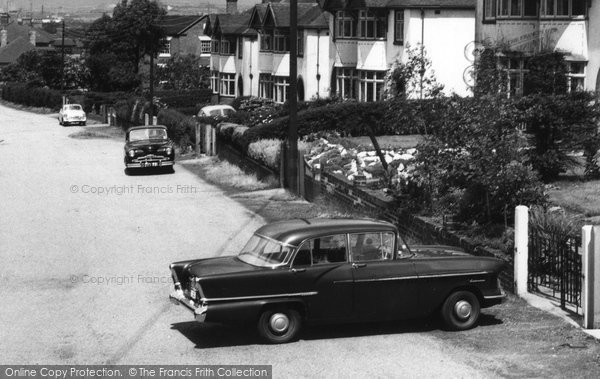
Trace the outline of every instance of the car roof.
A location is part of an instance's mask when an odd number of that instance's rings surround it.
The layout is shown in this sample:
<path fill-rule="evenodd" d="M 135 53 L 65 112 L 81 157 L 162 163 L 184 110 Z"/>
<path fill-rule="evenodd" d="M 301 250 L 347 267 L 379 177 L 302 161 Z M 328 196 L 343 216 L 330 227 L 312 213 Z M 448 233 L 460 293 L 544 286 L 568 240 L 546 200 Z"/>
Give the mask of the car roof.
<path fill-rule="evenodd" d="M 154 128 L 165 129 L 166 131 L 167 127 L 163 125 L 148 125 L 146 126 L 135 126 L 128 129 L 127 132 L 128 133 L 133 130 L 140 130 Z"/>
<path fill-rule="evenodd" d="M 268 224 L 258 229 L 255 233 L 256 234 L 277 240 L 292 245 L 297 246 L 303 241 L 308 238 L 343 233 L 353 233 L 366 232 L 385 231 L 396 232 L 397 230 L 393 224 L 384 221 L 369 219 L 314 218 L 312 219 L 297 219 L 278 222 Z"/>
<path fill-rule="evenodd" d="M 219 105 L 211 105 L 201 108 L 202 111 L 209 111 L 223 109 L 230 109 L 235 110 L 232 106 L 223 104 Z"/>

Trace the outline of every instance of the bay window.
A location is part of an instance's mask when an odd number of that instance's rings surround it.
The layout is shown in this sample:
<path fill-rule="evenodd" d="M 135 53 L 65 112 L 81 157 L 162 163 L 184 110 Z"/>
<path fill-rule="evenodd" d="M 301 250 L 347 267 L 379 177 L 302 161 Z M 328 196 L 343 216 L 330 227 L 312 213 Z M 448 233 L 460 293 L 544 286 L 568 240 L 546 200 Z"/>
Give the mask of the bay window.
<path fill-rule="evenodd" d="M 270 74 L 263 73 L 259 74 L 259 97 L 267 99 L 272 99 L 273 97 L 272 87 L 273 83 L 272 75 Z"/>
<path fill-rule="evenodd" d="M 288 100 L 289 92 L 289 78 L 282 76 L 273 76 L 273 84 L 274 88 L 273 90 L 274 94 L 273 100 L 278 103 L 283 103 Z"/>
<path fill-rule="evenodd" d="M 220 79 L 221 87 L 220 94 L 223 96 L 235 96 L 235 74 L 229 73 L 221 73 L 220 75 Z"/>
<path fill-rule="evenodd" d="M 383 96 L 384 79 L 386 72 L 384 71 L 359 71 L 359 100 L 369 102 L 381 100 Z"/>

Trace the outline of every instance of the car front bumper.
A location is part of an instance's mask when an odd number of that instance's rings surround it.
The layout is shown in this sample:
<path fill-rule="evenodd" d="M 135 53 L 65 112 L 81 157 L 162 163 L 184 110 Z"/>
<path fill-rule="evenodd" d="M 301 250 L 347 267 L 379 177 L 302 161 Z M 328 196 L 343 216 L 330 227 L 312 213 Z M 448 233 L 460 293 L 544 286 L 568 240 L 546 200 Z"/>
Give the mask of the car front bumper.
<path fill-rule="evenodd" d="M 483 296 L 483 301 L 482 308 L 491 307 L 491 306 L 503 303 L 507 298 L 507 294 L 504 290 L 500 290 L 500 294 L 496 295 Z"/>
<path fill-rule="evenodd" d="M 198 306 L 190 299 L 186 297 L 181 289 L 179 289 L 172 292 L 169 296 L 170 300 L 176 305 L 183 305 L 191 311 L 194 315 L 195 320 L 199 322 L 204 322 L 206 318 L 206 315 L 208 308 L 204 303 Z"/>
<path fill-rule="evenodd" d="M 174 165 L 174 161 L 166 160 L 149 160 L 147 161 L 131 162 L 127 162 L 126 165 L 127 168 L 137 168 L 158 167 L 172 166 Z"/>

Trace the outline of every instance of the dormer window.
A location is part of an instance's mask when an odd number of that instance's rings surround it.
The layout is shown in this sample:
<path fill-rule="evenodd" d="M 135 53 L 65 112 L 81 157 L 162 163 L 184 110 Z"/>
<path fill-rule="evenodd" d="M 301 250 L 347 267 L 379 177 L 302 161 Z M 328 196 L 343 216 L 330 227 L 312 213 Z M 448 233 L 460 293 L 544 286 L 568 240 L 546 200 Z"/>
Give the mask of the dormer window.
<path fill-rule="evenodd" d="M 263 30 L 260 35 L 260 50 L 263 51 L 271 51 L 273 50 L 272 31 L 268 30 Z"/>
<path fill-rule="evenodd" d="M 284 34 L 278 30 L 275 30 L 273 39 L 274 45 L 274 49 L 273 47 L 274 52 L 278 52 L 283 53 L 289 52 L 289 48 L 288 44 L 289 36 Z"/>

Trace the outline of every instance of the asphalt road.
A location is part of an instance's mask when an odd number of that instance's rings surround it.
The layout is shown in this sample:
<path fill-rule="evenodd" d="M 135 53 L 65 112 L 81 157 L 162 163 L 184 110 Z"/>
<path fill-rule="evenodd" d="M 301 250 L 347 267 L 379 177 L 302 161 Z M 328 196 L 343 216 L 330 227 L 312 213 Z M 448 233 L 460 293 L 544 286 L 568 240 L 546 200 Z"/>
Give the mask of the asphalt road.
<path fill-rule="evenodd" d="M 321 327 L 307 330 L 298 342 L 275 346 L 262 344 L 252 329 L 195 324 L 186 309 L 172 305 L 168 300 L 171 282 L 168 266 L 170 262 L 191 258 L 233 254 L 265 220 L 177 164 L 173 173 L 126 176 L 123 171 L 122 143 L 109 139 L 75 139 L 68 136 L 85 128 L 59 126 L 55 116 L 33 114 L 0 106 L 0 313 L 0 364 L 271 364 L 275 377 L 323 376 L 328 377 L 491 377 L 493 373 L 471 366 L 467 355 L 422 331 L 422 325 L 411 327 L 383 325 Z"/>

